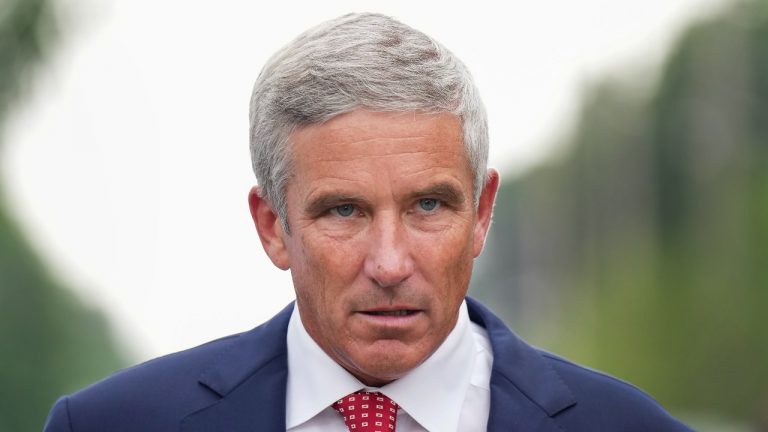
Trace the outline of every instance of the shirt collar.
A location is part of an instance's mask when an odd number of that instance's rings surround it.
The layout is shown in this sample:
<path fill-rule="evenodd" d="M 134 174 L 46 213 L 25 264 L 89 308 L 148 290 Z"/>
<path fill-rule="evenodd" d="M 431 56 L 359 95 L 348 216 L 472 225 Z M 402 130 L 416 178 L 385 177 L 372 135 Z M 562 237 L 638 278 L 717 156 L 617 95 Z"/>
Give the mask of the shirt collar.
<path fill-rule="evenodd" d="M 290 429 L 307 421 L 344 396 L 360 389 L 365 386 L 329 357 L 309 335 L 301 322 L 298 305 L 295 305 L 289 323 L 287 333 L 288 371 L 286 402 L 286 428 Z"/>
<path fill-rule="evenodd" d="M 304 423 L 344 396 L 359 390 L 380 391 L 392 399 L 416 421 L 429 431 L 457 430 L 461 410 L 472 375 L 475 360 L 474 343 L 466 303 L 462 302 L 455 327 L 436 351 L 425 361 L 402 378 L 380 388 L 367 387 L 331 359 L 307 333 L 301 322 L 298 307 L 294 308 L 288 327 L 287 338 L 289 372 L 287 386 L 286 415 L 286 427 L 290 428 Z"/>

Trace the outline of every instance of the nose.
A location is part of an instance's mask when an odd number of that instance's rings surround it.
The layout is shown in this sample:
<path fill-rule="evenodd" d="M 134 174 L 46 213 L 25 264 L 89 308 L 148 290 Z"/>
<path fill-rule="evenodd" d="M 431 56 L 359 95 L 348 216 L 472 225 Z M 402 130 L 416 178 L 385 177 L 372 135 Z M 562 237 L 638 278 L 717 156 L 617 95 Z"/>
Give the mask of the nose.
<path fill-rule="evenodd" d="M 411 276 L 414 270 L 414 263 L 411 255 L 405 227 L 396 215 L 388 213 L 377 215 L 370 227 L 369 248 L 364 265 L 364 271 L 367 277 L 383 288 L 396 286 Z"/>

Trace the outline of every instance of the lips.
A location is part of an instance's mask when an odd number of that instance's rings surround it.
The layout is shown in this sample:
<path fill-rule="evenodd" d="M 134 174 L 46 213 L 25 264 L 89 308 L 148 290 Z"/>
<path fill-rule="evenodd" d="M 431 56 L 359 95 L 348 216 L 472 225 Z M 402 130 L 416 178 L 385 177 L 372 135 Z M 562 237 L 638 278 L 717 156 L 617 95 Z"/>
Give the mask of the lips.
<path fill-rule="evenodd" d="M 414 332 L 423 331 L 428 324 L 424 310 L 414 308 L 410 305 L 388 305 L 384 307 L 375 307 L 368 309 L 359 310 L 356 312 L 358 331 L 370 338 L 378 341 L 387 340 L 405 340 L 403 338 L 414 337 Z"/>
<path fill-rule="evenodd" d="M 369 315 L 378 316 L 383 316 L 400 317 L 412 315 L 418 312 L 417 310 L 405 309 L 398 310 L 374 311 L 363 311 L 362 313 Z"/>

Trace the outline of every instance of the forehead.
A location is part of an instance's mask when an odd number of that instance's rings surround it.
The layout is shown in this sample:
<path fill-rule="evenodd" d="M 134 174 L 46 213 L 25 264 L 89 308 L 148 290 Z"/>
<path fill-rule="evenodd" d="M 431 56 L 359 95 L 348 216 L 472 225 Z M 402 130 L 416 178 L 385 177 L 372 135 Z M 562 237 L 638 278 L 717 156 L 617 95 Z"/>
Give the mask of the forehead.
<path fill-rule="evenodd" d="M 458 117 L 450 113 L 384 112 L 377 112 L 365 110 L 358 110 L 337 116 L 326 122 L 302 127 L 291 133 L 289 141 L 289 152 L 295 175 L 300 174 L 330 160 L 341 162 L 345 160 L 353 161 L 360 157 L 405 156 L 408 152 L 421 153 L 450 154 L 468 163 L 463 140 L 462 125 Z"/>

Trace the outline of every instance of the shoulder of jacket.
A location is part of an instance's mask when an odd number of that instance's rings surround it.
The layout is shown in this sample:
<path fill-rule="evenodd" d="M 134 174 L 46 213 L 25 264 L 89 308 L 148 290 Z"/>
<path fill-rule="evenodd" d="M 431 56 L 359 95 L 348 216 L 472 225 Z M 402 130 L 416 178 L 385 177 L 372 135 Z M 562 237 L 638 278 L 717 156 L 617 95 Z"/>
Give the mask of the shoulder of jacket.
<path fill-rule="evenodd" d="M 688 431 L 692 430 L 673 417 L 651 396 L 635 385 L 610 375 L 573 362 L 551 353 L 537 349 L 541 355 L 557 372 L 575 395 L 576 405 L 560 414 L 566 419 L 593 425 L 595 430 L 654 431 Z"/>

